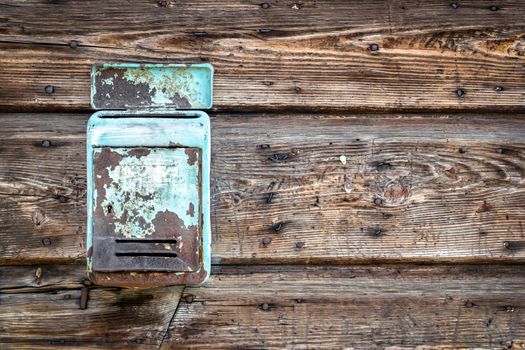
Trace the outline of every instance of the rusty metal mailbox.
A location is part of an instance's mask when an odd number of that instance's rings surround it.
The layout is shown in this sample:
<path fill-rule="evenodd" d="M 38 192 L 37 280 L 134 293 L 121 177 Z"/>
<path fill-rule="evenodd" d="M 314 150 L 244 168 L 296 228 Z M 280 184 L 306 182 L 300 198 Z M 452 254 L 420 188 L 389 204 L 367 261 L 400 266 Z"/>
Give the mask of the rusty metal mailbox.
<path fill-rule="evenodd" d="M 212 107 L 212 65 L 157 65 L 112 64 L 93 66 L 91 104 L 96 109 L 104 109 L 95 113 L 88 122 L 87 139 L 88 200 L 87 251 L 88 272 L 94 284 L 110 286 L 141 287 L 182 284 L 198 284 L 205 281 L 210 271 L 210 207 L 209 192 L 210 160 L 210 126 L 208 114 L 198 110 Z"/>

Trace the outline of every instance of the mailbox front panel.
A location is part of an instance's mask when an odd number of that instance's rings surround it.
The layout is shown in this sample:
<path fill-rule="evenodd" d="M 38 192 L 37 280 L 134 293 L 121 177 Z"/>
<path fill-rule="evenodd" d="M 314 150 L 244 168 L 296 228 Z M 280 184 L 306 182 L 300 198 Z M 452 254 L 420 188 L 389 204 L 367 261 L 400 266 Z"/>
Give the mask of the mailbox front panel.
<path fill-rule="evenodd" d="M 196 271 L 198 267 L 199 220 L 200 214 L 200 148 L 123 148 L 102 147 L 93 149 L 95 195 L 93 206 L 93 271 Z"/>
<path fill-rule="evenodd" d="M 210 152 L 208 116 L 203 112 L 182 112 L 165 110 L 152 112 L 112 111 L 97 112 L 90 120 L 88 128 L 88 232 L 87 243 L 88 271 L 96 284 L 115 286 L 148 286 L 201 283 L 209 275 L 210 259 L 209 183 L 209 166 Z"/>

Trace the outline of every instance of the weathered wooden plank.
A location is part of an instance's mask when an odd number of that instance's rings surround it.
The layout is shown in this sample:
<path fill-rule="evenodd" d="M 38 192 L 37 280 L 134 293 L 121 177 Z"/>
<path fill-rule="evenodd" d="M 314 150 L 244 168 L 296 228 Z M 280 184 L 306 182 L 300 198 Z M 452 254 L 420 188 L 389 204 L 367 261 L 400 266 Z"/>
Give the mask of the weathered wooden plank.
<path fill-rule="evenodd" d="M 135 347 L 188 348 L 234 348 L 251 349 L 296 348 L 415 349 L 448 349 L 464 347 L 484 349 L 522 349 L 525 336 L 525 276 L 523 266 L 411 266 L 399 265 L 370 267 L 360 266 L 331 267 L 277 266 L 215 266 L 208 284 L 201 287 L 186 287 L 177 308 L 181 287 L 143 290 L 124 290 L 112 288 L 90 288 L 87 310 L 79 310 L 80 289 L 84 271 L 83 266 L 0 266 L 0 348 L 44 348 L 61 345 L 71 348 L 131 348 Z M 34 278 L 39 267 L 40 278 Z"/>
<path fill-rule="evenodd" d="M 334 1 L 268 2 L 270 6 L 262 6 L 260 1 L 232 1 L 227 3 L 212 1 L 164 1 L 165 7 L 153 0 L 122 6 L 122 1 L 2 1 L 0 17 L 0 107 L 15 109 L 89 109 L 89 70 L 92 63 L 103 61 L 153 62 L 210 62 L 216 67 L 215 106 L 220 109 L 268 110 L 285 108 L 307 110 L 333 109 L 390 110 L 484 109 L 513 110 L 521 109 L 525 100 L 525 82 L 523 69 L 525 8 L 522 1 L 463 1 L 456 7 L 448 1 Z M 45 94 L 47 85 L 54 86 L 54 94 Z"/>
<path fill-rule="evenodd" d="M 310 263 L 433 262 L 524 262 L 525 172 L 525 120 L 522 115 L 378 116 L 242 115 L 216 115 L 212 119 L 212 250 L 215 263 Z M 86 116 L 51 114 L 5 114 L 0 117 L 1 124 L 0 169 L 0 262 L 13 264 L 81 260 L 84 254 L 85 208 L 85 175 L 84 132 Z M 50 141 L 50 147 L 42 147 L 42 140 Z"/>
<path fill-rule="evenodd" d="M 17 349 L 56 348 L 56 347 L 100 349 L 117 348 L 125 349 L 136 348 L 158 348 L 166 334 L 168 325 L 177 307 L 183 288 L 182 286 L 139 290 L 111 288 L 97 288 L 89 287 L 87 308 L 80 309 L 82 288 L 88 288 L 81 283 L 85 276 L 85 266 L 70 266 L 5 266 L 0 269 L 0 349 Z"/>
<path fill-rule="evenodd" d="M 191 347 L 192 349 L 207 348 L 212 344 L 214 348 L 272 348 L 381 349 L 389 347 L 441 346 L 496 349 L 503 349 L 514 340 L 516 344 L 525 338 L 525 280 L 522 267 L 487 267 L 423 267 L 407 268 L 385 267 L 347 267 L 333 268 L 277 267 L 265 268 L 243 267 L 222 267 L 215 270 L 208 285 L 198 288 L 186 287 L 179 307 L 162 349 Z"/>

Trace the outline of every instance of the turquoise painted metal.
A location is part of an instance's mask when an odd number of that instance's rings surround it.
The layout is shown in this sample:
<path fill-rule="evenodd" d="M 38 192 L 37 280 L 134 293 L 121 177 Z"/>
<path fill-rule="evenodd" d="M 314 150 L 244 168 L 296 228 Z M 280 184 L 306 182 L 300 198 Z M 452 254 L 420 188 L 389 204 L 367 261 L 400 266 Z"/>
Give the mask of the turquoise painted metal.
<path fill-rule="evenodd" d="M 164 285 L 203 283 L 209 276 L 211 264 L 210 185 L 210 124 L 208 115 L 201 111 L 180 110 L 174 106 L 184 99 L 184 105 L 211 107 L 213 70 L 210 65 L 185 66 L 177 65 L 152 65 L 120 65 L 97 65 L 92 74 L 93 83 L 92 105 L 96 107 L 111 105 L 128 110 L 100 110 L 89 118 L 87 133 L 87 157 L 88 187 L 87 260 L 88 272 L 94 283 L 99 285 L 133 287 L 148 287 Z M 95 89 L 102 84 L 100 79 L 109 79 L 99 71 L 113 71 L 116 75 L 113 85 L 122 77 L 134 76 L 140 91 L 149 91 L 153 104 L 141 104 L 148 98 L 136 99 L 137 94 L 129 92 L 133 84 L 127 85 L 124 94 L 118 89 L 111 90 L 117 101 L 106 103 Z M 181 90 L 160 91 L 169 84 L 168 78 L 176 81 Z M 190 85 L 199 80 L 198 88 Z M 190 81 L 183 81 L 191 75 Z M 148 76 L 156 77 L 150 81 Z M 177 95 L 175 99 L 167 98 Z"/>
<path fill-rule="evenodd" d="M 192 65 L 174 64 L 101 64 L 93 66 L 91 74 L 92 79 L 91 102 L 93 109 L 100 109 L 157 108 L 165 108 L 172 107 L 185 110 L 192 109 L 209 109 L 212 105 L 212 92 L 213 69 L 210 64 L 196 64 Z"/>

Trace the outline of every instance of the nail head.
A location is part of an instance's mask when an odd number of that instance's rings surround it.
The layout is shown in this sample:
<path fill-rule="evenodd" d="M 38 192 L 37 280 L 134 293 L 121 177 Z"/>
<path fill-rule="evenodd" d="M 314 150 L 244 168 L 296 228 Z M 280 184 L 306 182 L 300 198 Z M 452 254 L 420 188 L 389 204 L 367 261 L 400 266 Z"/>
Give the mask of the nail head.
<path fill-rule="evenodd" d="M 56 91 L 55 90 L 54 86 L 50 85 L 49 85 L 45 87 L 45 92 L 48 94 L 52 94 Z"/>

